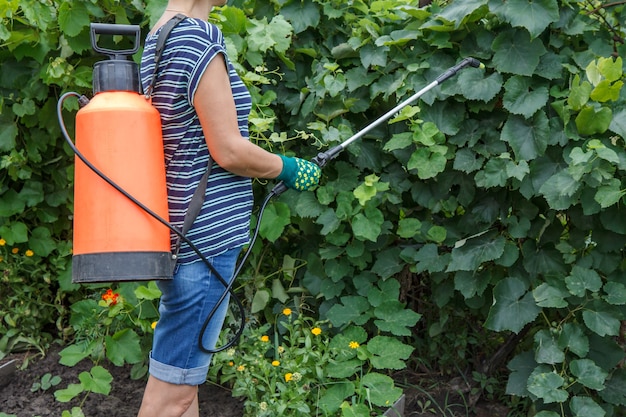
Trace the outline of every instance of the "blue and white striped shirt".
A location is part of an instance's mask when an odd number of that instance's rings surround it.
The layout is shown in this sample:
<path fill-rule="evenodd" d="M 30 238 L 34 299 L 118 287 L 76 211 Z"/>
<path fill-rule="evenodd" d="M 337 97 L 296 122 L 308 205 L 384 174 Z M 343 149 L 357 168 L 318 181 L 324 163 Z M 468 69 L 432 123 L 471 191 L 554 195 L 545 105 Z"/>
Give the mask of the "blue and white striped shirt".
<path fill-rule="evenodd" d="M 226 61 L 237 112 L 239 129 L 242 136 L 248 138 L 248 118 L 251 107 L 250 94 L 227 57 L 222 33 L 216 26 L 203 20 L 188 18 L 178 24 L 171 32 L 164 47 L 152 96 L 152 104 L 160 111 L 163 135 L 170 222 L 180 230 L 191 198 L 207 168 L 209 154 L 202 128 L 193 104 L 200 79 L 211 60 L 221 53 Z M 203 206 L 187 236 L 205 257 L 214 256 L 232 248 L 244 245 L 249 242 L 249 226 L 252 204 L 251 180 L 231 173 L 213 163 L 206 190 Z M 141 78 L 144 90 L 148 88 L 154 69 L 154 56 L 159 29 L 156 33 L 147 36 L 141 61 Z M 191 263 L 201 259 L 187 244 L 183 243 L 178 254 L 180 263 Z M 177 238 L 172 233 L 172 250 Z"/>

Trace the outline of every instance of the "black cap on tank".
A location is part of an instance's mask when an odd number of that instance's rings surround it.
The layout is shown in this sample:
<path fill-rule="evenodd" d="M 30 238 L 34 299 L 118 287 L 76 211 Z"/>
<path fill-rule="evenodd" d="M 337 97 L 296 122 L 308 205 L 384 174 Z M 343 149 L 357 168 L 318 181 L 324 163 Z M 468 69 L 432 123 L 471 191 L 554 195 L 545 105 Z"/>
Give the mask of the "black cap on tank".
<path fill-rule="evenodd" d="M 128 91 L 141 93 L 141 87 L 139 75 L 139 68 L 137 64 L 128 58 L 139 50 L 140 29 L 138 25 L 105 24 L 97 23 L 91 23 L 91 41 L 94 51 L 109 56 L 110 60 L 99 61 L 94 65 L 93 80 L 93 94 L 105 91 Z M 98 40 L 97 35 L 111 35 L 134 36 L 134 44 L 133 48 L 122 50 L 115 50 L 101 47 L 97 44 Z"/>

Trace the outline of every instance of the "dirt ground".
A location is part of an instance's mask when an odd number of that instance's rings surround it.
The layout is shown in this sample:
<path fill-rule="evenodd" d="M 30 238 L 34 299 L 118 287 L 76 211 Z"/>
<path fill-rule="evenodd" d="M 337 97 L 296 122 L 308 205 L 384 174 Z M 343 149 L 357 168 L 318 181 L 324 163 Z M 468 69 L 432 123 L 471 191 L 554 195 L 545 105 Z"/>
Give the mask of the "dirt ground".
<path fill-rule="evenodd" d="M 79 398 L 67 403 L 56 402 L 53 392 L 72 383 L 78 383 L 78 374 L 91 368 L 90 361 L 84 361 L 71 368 L 59 364 L 58 348 L 52 348 L 44 358 L 31 358 L 25 370 L 17 370 L 8 376 L 0 376 L 0 396 L 0 417 L 14 416 L 21 417 L 60 417 L 63 411 L 79 405 Z M 404 417 L 460 417 L 464 416 L 485 417 L 507 417 L 509 410 L 501 405 L 488 403 L 480 403 L 468 410 L 465 400 L 452 392 L 460 389 L 453 384 L 439 384 L 437 390 L 426 393 L 421 389 L 405 388 L 406 399 Z M 110 395 L 90 394 L 82 405 L 82 409 L 86 417 L 131 417 L 136 415 L 144 388 L 144 380 L 132 380 L 129 376 L 129 367 L 104 366 L 110 371 L 114 378 Z M 241 417 L 243 413 L 242 398 L 233 398 L 227 388 L 208 383 L 200 386 L 199 397 L 201 416 L 220 417 Z M 43 390 L 32 391 L 33 384 L 41 381 L 43 376 L 48 373 L 61 378 L 60 385 Z M 25 354 L 13 354 L 0 361 L 0 370 L 10 368 L 6 364 L 14 358 L 18 366 L 26 358 Z M 419 375 L 409 375 L 405 374 L 400 376 L 403 381 L 419 379 Z M 447 392 L 441 387 L 451 388 Z M 410 381 L 413 385 L 417 381 Z"/>

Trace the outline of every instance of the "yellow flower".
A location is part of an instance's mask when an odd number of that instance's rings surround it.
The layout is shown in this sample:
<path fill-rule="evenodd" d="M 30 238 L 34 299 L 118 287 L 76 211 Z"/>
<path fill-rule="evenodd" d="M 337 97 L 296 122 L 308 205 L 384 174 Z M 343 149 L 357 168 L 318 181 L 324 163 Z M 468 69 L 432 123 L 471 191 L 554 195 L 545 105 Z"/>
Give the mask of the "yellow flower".
<path fill-rule="evenodd" d="M 284 377 L 286 382 L 288 382 L 292 380 L 293 376 L 293 374 L 291 373 L 286 373 Z"/>
<path fill-rule="evenodd" d="M 289 308 L 285 308 L 284 310 L 283 308 L 282 314 L 286 316 L 290 316 L 292 314 L 292 310 Z"/>
<path fill-rule="evenodd" d="M 151 323 L 151 328 L 154 330 L 156 327 L 158 322 L 156 321 L 155 321 Z"/>
<path fill-rule="evenodd" d="M 14 247 L 11 252 L 14 254 L 17 254 L 19 252 L 19 248 L 15 247 Z"/>
<path fill-rule="evenodd" d="M 233 361 L 229 361 L 228 364 L 228 365 L 232 367 L 233 365 L 234 367 L 234 362 Z"/>
<path fill-rule="evenodd" d="M 317 327 L 316 327 L 311 330 L 311 333 L 316 336 L 320 335 L 322 332 L 321 328 Z"/>
<path fill-rule="evenodd" d="M 27 251 L 26 249 L 25 256 L 30 257 L 31 257 L 35 254 L 34 253 L 32 250 L 28 249 Z"/>
<path fill-rule="evenodd" d="M 260 338 L 262 342 L 269 342 L 269 336 L 265 335 L 262 335 L 264 336 L 260 336 L 262 337 Z"/>
<path fill-rule="evenodd" d="M 356 349 L 360 347 L 359 343 L 355 341 L 351 341 L 349 344 L 349 347 L 352 349 Z"/>
<path fill-rule="evenodd" d="M 280 361 L 276 360 L 273 360 L 271 364 L 276 367 L 280 365 Z"/>
<path fill-rule="evenodd" d="M 0 239 L 0 246 L 4 246 L 6 244 L 6 240 L 4 239 Z"/>
<path fill-rule="evenodd" d="M 245 365 L 240 365 L 236 368 L 238 372 L 239 370 L 240 372 L 245 370 Z"/>

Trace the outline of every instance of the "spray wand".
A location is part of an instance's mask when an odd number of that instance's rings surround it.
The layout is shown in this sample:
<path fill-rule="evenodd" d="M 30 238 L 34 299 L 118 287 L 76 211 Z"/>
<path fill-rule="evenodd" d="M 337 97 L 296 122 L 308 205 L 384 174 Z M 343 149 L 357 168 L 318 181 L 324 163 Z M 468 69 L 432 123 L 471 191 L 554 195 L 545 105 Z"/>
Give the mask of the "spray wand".
<path fill-rule="evenodd" d="M 396 114 L 403 108 L 412 103 L 424 94 L 453 76 L 462 69 L 468 66 L 476 68 L 484 68 L 484 64 L 480 63 L 476 58 L 468 57 L 463 60 L 455 66 L 448 69 L 428 85 L 417 92 L 413 95 L 397 105 L 370 124 L 340 144 L 325 152 L 321 152 L 311 160 L 320 167 L 324 167 L 329 161 L 335 158 L 352 143 L 366 134 L 376 127 Z M 283 193 L 287 188 L 282 181 L 272 189 L 271 193 L 277 196 Z"/>

